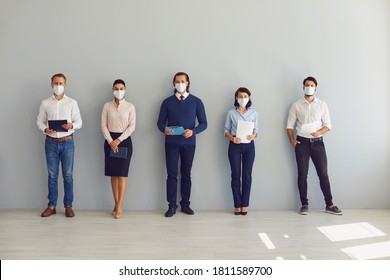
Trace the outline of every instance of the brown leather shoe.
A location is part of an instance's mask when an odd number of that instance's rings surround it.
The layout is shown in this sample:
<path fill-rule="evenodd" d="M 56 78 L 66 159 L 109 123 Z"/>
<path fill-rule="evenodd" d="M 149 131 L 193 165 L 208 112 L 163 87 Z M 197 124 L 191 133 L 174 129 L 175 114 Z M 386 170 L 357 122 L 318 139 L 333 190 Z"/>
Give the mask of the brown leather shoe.
<path fill-rule="evenodd" d="M 48 217 L 52 215 L 52 214 L 56 214 L 56 208 L 52 206 L 48 206 L 44 211 L 43 213 L 42 211 L 41 217 Z"/>
<path fill-rule="evenodd" d="M 65 216 L 68 217 L 73 217 L 75 216 L 74 211 L 73 211 L 71 206 L 66 206 L 65 209 Z"/>

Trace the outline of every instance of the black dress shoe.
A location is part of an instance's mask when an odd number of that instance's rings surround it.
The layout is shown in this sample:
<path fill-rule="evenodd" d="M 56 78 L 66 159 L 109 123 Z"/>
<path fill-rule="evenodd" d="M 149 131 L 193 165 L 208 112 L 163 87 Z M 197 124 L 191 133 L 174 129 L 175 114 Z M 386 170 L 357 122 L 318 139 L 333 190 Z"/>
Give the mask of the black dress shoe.
<path fill-rule="evenodd" d="M 241 215 L 247 215 L 248 212 L 241 212 Z"/>
<path fill-rule="evenodd" d="M 188 215 L 194 215 L 194 211 L 188 206 L 184 207 L 182 207 L 181 210 L 182 212 Z"/>
<path fill-rule="evenodd" d="M 235 215 L 241 215 L 242 212 L 235 211 L 234 214 Z"/>
<path fill-rule="evenodd" d="M 171 217 L 176 214 L 176 209 L 175 207 L 171 207 L 171 205 L 165 214 L 165 217 Z"/>

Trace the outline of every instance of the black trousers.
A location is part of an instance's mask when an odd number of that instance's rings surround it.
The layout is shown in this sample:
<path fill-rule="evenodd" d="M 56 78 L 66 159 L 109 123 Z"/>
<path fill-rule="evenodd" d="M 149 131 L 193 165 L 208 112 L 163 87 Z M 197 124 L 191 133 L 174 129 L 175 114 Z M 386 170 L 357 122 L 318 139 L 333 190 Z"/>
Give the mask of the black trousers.
<path fill-rule="evenodd" d="M 298 171 L 298 187 L 300 199 L 302 205 L 308 205 L 307 192 L 307 178 L 309 166 L 309 161 L 311 157 L 318 175 L 322 192 L 323 193 L 326 206 L 330 206 L 333 204 L 331 191 L 330 184 L 328 176 L 327 163 L 327 157 L 324 143 L 322 140 L 322 138 L 316 141 L 305 138 L 298 136 L 297 139 L 301 144 L 297 144 L 295 148 L 296 159 Z"/>

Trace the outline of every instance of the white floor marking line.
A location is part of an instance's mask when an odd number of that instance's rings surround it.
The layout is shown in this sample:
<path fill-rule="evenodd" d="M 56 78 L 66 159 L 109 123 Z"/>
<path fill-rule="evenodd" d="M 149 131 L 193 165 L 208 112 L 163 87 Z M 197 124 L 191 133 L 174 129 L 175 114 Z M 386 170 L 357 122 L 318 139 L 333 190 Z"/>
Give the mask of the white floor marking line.
<path fill-rule="evenodd" d="M 266 233 L 258 233 L 259 236 L 262 241 L 268 249 L 274 249 L 276 248 Z"/>

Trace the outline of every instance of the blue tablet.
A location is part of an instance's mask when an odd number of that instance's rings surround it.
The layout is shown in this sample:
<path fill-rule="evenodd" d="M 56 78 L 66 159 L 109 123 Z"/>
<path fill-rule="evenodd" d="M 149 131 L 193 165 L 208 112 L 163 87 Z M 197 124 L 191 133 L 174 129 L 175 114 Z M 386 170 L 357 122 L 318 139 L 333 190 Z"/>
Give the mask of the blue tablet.
<path fill-rule="evenodd" d="M 172 135 L 181 135 L 185 133 L 185 129 L 181 126 L 169 126 L 171 127 L 166 127 L 166 130 L 170 130 L 174 132 L 173 133 Z"/>

